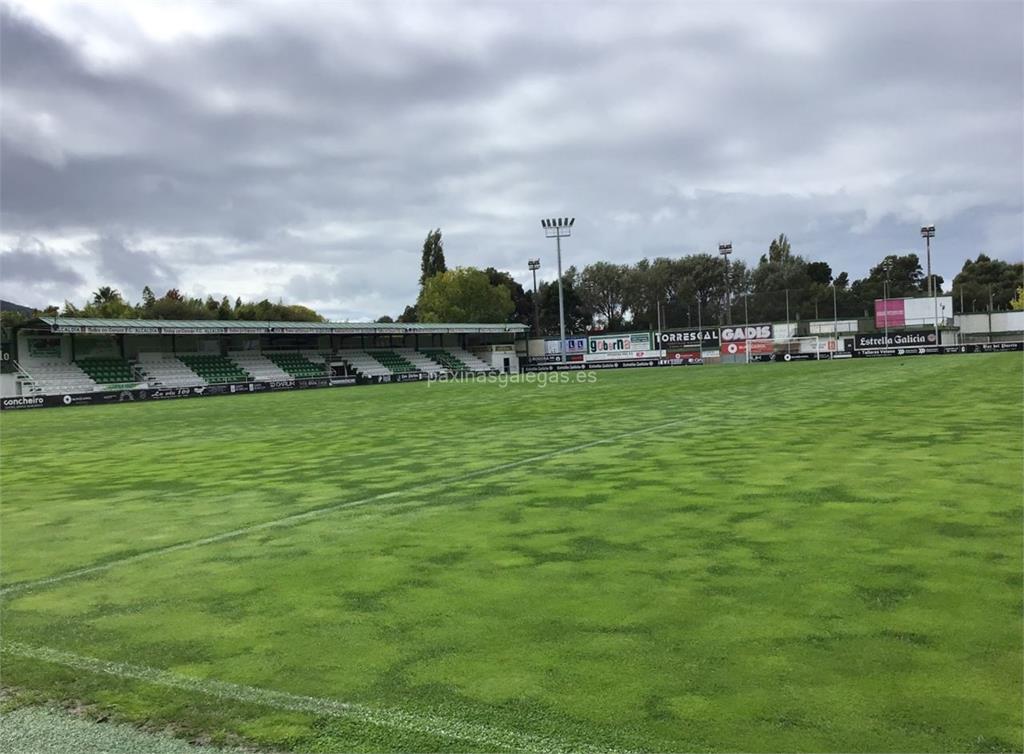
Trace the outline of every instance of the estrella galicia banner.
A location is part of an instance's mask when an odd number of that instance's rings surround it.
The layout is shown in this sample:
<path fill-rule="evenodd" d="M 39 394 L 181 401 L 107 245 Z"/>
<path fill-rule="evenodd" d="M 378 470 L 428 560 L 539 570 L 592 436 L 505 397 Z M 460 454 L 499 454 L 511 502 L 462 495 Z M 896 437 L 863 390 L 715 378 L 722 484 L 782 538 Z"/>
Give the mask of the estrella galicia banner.
<path fill-rule="evenodd" d="M 906 332 L 890 333 L 886 337 L 885 333 L 859 334 L 854 335 L 854 349 L 861 350 L 884 348 L 925 347 L 937 346 L 936 337 L 934 331 L 926 332 Z"/>
<path fill-rule="evenodd" d="M 752 325 L 723 327 L 721 329 L 721 343 L 739 342 L 750 340 L 772 340 L 774 337 L 773 325 L 769 323 Z"/>
<path fill-rule="evenodd" d="M 720 336 L 718 328 L 705 328 L 690 330 L 666 331 L 658 333 L 658 348 L 669 351 L 683 351 L 695 348 L 718 349 L 720 342 Z"/>

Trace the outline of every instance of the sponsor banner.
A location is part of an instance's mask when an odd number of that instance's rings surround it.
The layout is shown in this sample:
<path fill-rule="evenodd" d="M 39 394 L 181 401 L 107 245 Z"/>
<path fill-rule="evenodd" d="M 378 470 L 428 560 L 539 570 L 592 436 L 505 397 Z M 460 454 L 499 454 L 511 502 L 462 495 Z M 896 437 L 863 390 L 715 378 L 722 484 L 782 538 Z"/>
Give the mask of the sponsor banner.
<path fill-rule="evenodd" d="M 745 355 L 748 351 L 752 355 L 769 355 L 773 353 L 774 349 L 774 341 L 770 340 L 749 340 L 745 341 L 723 343 L 721 346 L 721 356 L 738 356 Z"/>
<path fill-rule="evenodd" d="M 896 327 L 903 327 L 906 323 L 906 316 L 904 299 L 876 299 L 874 303 L 875 313 L 875 328 Z"/>
<path fill-rule="evenodd" d="M 677 361 L 690 362 L 701 359 L 701 350 L 693 350 L 681 351 L 677 349 L 668 349 L 665 354 L 664 359 L 670 361 Z"/>
<path fill-rule="evenodd" d="M 887 336 L 883 333 L 863 334 L 859 333 L 854 336 L 854 349 L 861 350 L 884 348 L 895 348 L 916 346 L 921 347 L 937 346 L 936 335 L 932 330 L 927 332 L 907 332 L 891 333 Z"/>
<path fill-rule="evenodd" d="M 24 409 L 44 407 L 46 398 L 52 398 L 56 396 L 34 396 L 19 396 L 7 398 L 0 400 L 0 407 L 5 410 Z"/>
<path fill-rule="evenodd" d="M 959 346 L 915 347 L 855 350 L 851 355 L 858 358 L 865 357 L 871 358 L 880 357 L 895 357 L 938 354 L 945 355 L 1024 351 L 1024 342 L 1004 342 L 998 343 L 965 344 Z"/>
<path fill-rule="evenodd" d="M 651 358 L 652 344 L 650 332 L 642 333 L 631 333 L 614 335 L 590 336 L 588 340 L 587 355 L 588 359 L 607 359 L 614 360 Z"/>
<path fill-rule="evenodd" d="M 587 350 L 587 337 L 568 337 L 565 339 L 566 349 L 566 355 L 571 356 L 574 354 L 584 354 Z M 545 354 L 550 355 L 559 355 L 561 351 L 558 339 L 552 340 L 545 340 Z"/>
<path fill-rule="evenodd" d="M 403 373 L 384 375 L 365 376 L 361 375 L 357 377 L 358 384 L 385 384 L 415 381 L 420 381 L 428 379 L 429 375 L 425 372 L 412 372 L 408 373 Z"/>
<path fill-rule="evenodd" d="M 313 378 L 264 382 L 230 383 L 190 387 L 129 389 L 58 395 L 40 395 L 11 397 L 0 400 L 0 409 L 6 410 L 68 406 L 118 403 L 242 394 L 328 387 L 341 387 L 357 384 L 354 378 L 337 378 L 333 381 L 326 378 Z"/>
<path fill-rule="evenodd" d="M 957 349 L 973 349 L 968 351 L 960 351 L 964 352 L 978 353 L 987 352 L 1016 351 L 1024 351 L 1024 343 L 1020 342 L 1012 343 L 997 343 L 975 344 L 962 346 Z"/>
<path fill-rule="evenodd" d="M 580 363 L 536 363 L 522 366 L 521 371 L 526 372 L 553 372 L 591 370 L 643 368 L 662 366 L 684 366 L 690 364 L 702 364 L 700 360 L 692 362 L 675 361 L 661 358 L 651 358 L 647 359 L 629 359 L 614 361 L 595 361 Z"/>
<path fill-rule="evenodd" d="M 45 359 L 59 359 L 61 356 L 61 338 L 53 336 L 34 336 L 30 335 L 25 338 L 29 357 Z"/>
<path fill-rule="evenodd" d="M 657 333 L 657 343 L 659 348 L 668 351 L 677 351 L 680 347 L 711 348 L 718 349 L 720 342 L 720 334 L 718 328 L 705 328 L 703 329 L 668 331 Z"/>
<path fill-rule="evenodd" d="M 720 331 L 721 342 L 724 343 L 760 340 L 772 340 L 774 337 L 774 329 L 772 324 L 762 324 L 728 327 L 722 327 Z"/>

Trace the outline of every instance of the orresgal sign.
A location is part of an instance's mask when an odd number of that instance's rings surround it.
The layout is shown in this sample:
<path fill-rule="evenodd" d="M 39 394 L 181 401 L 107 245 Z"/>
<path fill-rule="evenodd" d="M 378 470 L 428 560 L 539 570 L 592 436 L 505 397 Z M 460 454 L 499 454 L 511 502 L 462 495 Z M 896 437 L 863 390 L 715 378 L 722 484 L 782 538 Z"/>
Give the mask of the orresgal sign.
<path fill-rule="evenodd" d="M 661 349 L 670 350 L 677 350 L 682 346 L 693 347 L 706 346 L 710 348 L 717 348 L 719 344 L 719 332 L 717 328 L 707 328 L 692 330 L 666 331 L 658 334 L 658 345 Z"/>

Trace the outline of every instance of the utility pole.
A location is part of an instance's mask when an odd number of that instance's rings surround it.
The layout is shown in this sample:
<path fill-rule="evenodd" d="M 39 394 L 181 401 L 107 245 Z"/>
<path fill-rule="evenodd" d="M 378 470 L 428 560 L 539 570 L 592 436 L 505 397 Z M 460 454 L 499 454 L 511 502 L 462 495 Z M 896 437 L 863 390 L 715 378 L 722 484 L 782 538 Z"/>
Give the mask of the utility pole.
<path fill-rule="evenodd" d="M 539 319 L 538 297 L 537 280 L 537 271 L 540 267 L 540 258 L 536 259 L 530 259 L 528 262 L 529 268 L 532 272 L 533 280 L 533 300 L 535 336 L 540 338 Z"/>
<path fill-rule="evenodd" d="M 834 331 L 833 340 L 834 344 L 833 355 L 838 351 L 838 327 L 837 304 L 837 296 L 835 282 L 833 279 L 832 283 L 833 297 L 834 321 Z"/>

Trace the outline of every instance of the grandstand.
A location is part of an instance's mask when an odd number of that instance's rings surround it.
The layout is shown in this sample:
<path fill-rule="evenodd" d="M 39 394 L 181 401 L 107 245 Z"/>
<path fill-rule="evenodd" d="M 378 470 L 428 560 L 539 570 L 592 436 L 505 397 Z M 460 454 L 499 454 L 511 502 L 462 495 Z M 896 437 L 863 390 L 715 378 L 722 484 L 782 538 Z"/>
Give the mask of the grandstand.
<path fill-rule="evenodd" d="M 470 351 L 470 347 L 487 356 L 491 348 L 511 348 L 527 329 L 522 324 L 429 324 L 112 320 L 84 318 L 43 317 L 24 324 L 15 330 L 13 356 L 2 384 L 2 396 L 86 394 L 128 389 L 164 391 L 255 383 L 275 389 L 343 384 L 419 379 L 447 372 L 487 372 L 495 369 Z M 196 395 L 219 392 L 197 390 Z"/>

